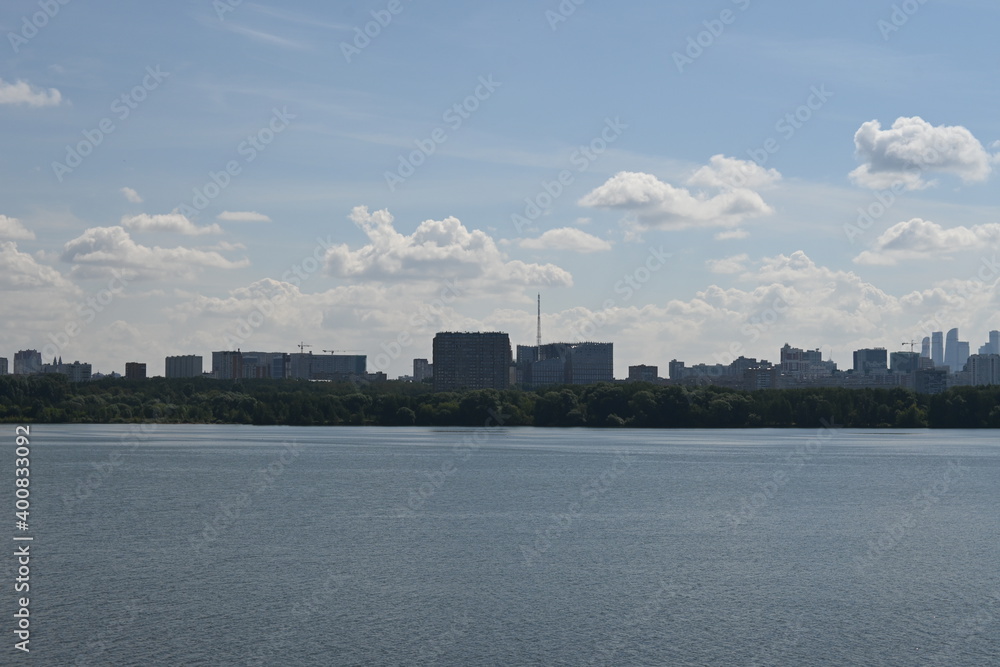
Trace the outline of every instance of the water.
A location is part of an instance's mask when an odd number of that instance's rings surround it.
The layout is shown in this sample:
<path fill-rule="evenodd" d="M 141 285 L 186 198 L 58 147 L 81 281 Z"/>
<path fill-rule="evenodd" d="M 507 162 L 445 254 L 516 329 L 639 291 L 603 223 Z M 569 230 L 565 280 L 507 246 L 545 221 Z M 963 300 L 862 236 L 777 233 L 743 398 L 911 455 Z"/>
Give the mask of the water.
<path fill-rule="evenodd" d="M 194 426 L 36 426 L 32 427 L 32 660 L 41 665 L 263 664 L 768 665 L 1000 665 L 1000 520 L 1000 437 L 993 431 L 687 431 Z M 3 456 L 0 480 L 12 480 L 13 448 Z M 2 562 L 8 582 L 13 579 L 13 558 Z"/>

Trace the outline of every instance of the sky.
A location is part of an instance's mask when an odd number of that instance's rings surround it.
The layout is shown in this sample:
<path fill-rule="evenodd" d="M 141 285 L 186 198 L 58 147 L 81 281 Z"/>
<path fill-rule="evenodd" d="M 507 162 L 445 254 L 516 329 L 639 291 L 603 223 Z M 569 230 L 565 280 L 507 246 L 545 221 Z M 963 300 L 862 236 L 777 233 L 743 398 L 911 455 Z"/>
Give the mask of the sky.
<path fill-rule="evenodd" d="M 505 331 L 514 345 L 535 344 L 537 294 L 541 294 L 543 342 L 613 341 L 616 378 L 636 364 L 658 365 L 664 377 L 670 360 L 724 364 L 741 355 L 777 362 L 781 345 L 817 349 L 848 369 L 854 349 L 877 346 L 897 352 L 932 332 L 956 327 L 975 352 L 999 326 L 1000 132 L 996 3 L 986 0 L 810 3 L 748 0 L 676 3 L 518 0 L 502 3 L 394 0 L 357 2 L 200 0 L 155 3 L 67 0 L 7 0 L 0 15 L 0 122 L 4 127 L 0 183 L 0 357 L 27 348 L 121 373 L 127 361 L 146 362 L 150 376 L 164 373 L 164 357 L 232 349 L 264 351 L 332 350 L 368 355 L 368 370 L 409 375 L 413 358 L 430 358 L 436 331 Z"/>

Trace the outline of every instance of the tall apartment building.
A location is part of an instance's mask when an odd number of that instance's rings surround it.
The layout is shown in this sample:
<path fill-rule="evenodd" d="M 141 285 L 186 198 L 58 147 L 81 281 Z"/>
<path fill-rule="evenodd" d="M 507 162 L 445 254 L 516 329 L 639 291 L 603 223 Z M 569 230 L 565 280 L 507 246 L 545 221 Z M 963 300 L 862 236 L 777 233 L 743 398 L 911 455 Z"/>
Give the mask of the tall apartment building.
<path fill-rule="evenodd" d="M 130 380 L 137 380 L 146 379 L 146 364 L 138 362 L 127 362 L 125 366 L 125 379 Z"/>
<path fill-rule="evenodd" d="M 644 365 L 628 366 L 628 380 L 633 381 L 656 382 L 658 379 L 658 367 L 656 366 Z"/>
<path fill-rule="evenodd" d="M 293 379 L 312 380 L 327 380 L 331 381 L 348 380 L 352 378 L 365 377 L 367 368 L 367 355 L 314 354 L 310 352 L 304 353 L 289 354 L 289 366 L 288 377 Z"/>
<path fill-rule="evenodd" d="M 4 357 L 0 357 L 0 375 L 8 375 L 8 359 Z"/>
<path fill-rule="evenodd" d="M 426 359 L 413 359 L 413 382 L 420 382 L 433 377 L 433 365 Z"/>
<path fill-rule="evenodd" d="M 235 351 L 212 351 L 212 377 L 219 380 L 225 380 L 242 379 L 243 375 L 243 370 L 242 353 L 239 350 Z"/>
<path fill-rule="evenodd" d="M 509 387 L 512 357 L 509 334 L 500 332 L 439 332 L 433 338 L 434 391 L 453 391 L 463 389 L 505 389 Z"/>
<path fill-rule="evenodd" d="M 974 386 L 1000 384 L 1000 355 L 994 354 L 977 354 L 969 357 L 967 364 L 967 368 L 971 376 L 971 384 Z"/>
<path fill-rule="evenodd" d="M 869 348 L 854 351 L 854 372 L 865 375 L 886 373 L 888 369 L 887 362 L 887 352 L 885 348 Z"/>
<path fill-rule="evenodd" d="M 165 358 L 165 377 L 172 378 L 200 377 L 203 372 L 203 358 L 198 355 L 184 355 L 182 356 L 169 356 Z"/>
<path fill-rule="evenodd" d="M 42 372 L 42 361 L 41 354 L 37 351 L 32 349 L 30 350 L 21 350 L 15 353 L 13 368 L 13 374 L 18 375 L 38 374 Z"/>
<path fill-rule="evenodd" d="M 61 359 L 53 364 L 43 364 L 41 368 L 41 373 L 50 374 L 59 374 L 66 375 L 70 382 L 84 382 L 92 379 L 92 364 L 75 361 L 71 364 L 63 363 Z"/>

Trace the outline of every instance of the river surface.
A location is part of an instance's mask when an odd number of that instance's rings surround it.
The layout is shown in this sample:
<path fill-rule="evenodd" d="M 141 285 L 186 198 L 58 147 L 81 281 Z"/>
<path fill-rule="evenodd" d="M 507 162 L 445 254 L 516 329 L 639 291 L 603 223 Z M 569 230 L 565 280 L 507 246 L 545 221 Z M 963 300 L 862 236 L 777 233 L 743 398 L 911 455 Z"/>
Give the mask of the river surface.
<path fill-rule="evenodd" d="M 1000 433 L 991 431 L 747 430 L 649 430 L 257 427 L 224 425 L 34 425 L 31 429 L 31 518 L 29 531 L 31 550 L 31 659 L 38 665 L 158 665 L 851 665 L 1000 665 Z M 3 562 L 6 655 L 12 655 L 15 559 L 8 555 Z M 6 426 L 10 446 L 0 462 L 9 514 L 13 515 L 14 428 Z"/>

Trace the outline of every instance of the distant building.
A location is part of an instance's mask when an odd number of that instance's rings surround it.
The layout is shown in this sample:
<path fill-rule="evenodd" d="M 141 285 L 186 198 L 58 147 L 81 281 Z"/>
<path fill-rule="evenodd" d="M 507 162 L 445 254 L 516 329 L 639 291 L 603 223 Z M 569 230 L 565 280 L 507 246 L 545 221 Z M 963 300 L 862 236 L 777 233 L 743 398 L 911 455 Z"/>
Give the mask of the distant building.
<path fill-rule="evenodd" d="M 943 341 L 944 339 L 944 333 L 939 331 L 931 333 L 931 358 L 935 367 L 943 366 L 945 362 Z"/>
<path fill-rule="evenodd" d="M 885 348 L 869 348 L 854 351 L 854 372 L 858 374 L 868 375 L 875 374 L 882 374 L 886 373 L 888 369 L 887 362 L 887 353 Z"/>
<path fill-rule="evenodd" d="M 433 365 L 426 359 L 413 359 L 413 382 L 422 382 L 433 377 Z"/>
<path fill-rule="evenodd" d="M 674 381 L 682 379 L 685 371 L 685 362 L 674 359 L 668 363 L 668 375 L 669 379 Z"/>
<path fill-rule="evenodd" d="M 165 377 L 170 378 L 181 378 L 200 377 L 203 372 L 203 358 L 198 355 L 185 355 L 181 356 L 169 356 L 165 358 Z"/>
<path fill-rule="evenodd" d="M 831 361 L 823 361 L 821 349 L 807 350 L 792 347 L 787 343 L 781 348 L 779 367 L 782 374 L 798 378 L 831 375 L 836 369 L 836 364 Z"/>
<path fill-rule="evenodd" d="M 959 342 L 958 337 L 959 333 L 957 328 L 953 328 L 947 332 L 945 340 L 945 348 L 944 365 L 948 367 L 952 373 L 962 370 L 962 368 L 958 363 L 959 352 L 958 347 Z"/>
<path fill-rule="evenodd" d="M 946 390 L 948 386 L 948 373 L 946 368 L 936 368 L 931 369 L 919 370 L 915 373 L 915 391 L 919 393 L 932 394 L 940 393 Z"/>
<path fill-rule="evenodd" d="M 309 353 L 292 353 L 289 357 L 289 370 L 288 377 L 293 379 L 339 381 L 366 377 L 367 368 L 367 355 L 359 355 L 315 354 Z"/>
<path fill-rule="evenodd" d="M 45 374 L 59 374 L 66 375 L 70 382 L 84 382 L 92 380 L 92 364 L 75 361 L 71 364 L 65 364 L 60 360 L 51 364 L 42 364 L 41 372 Z"/>
<path fill-rule="evenodd" d="M 434 391 L 453 391 L 463 389 L 505 389 L 509 387 L 512 357 L 509 334 L 500 332 L 438 332 L 433 340 Z"/>
<path fill-rule="evenodd" d="M 921 351 L 920 356 L 923 358 L 931 358 L 931 341 L 930 337 L 923 337 L 921 344 Z"/>
<path fill-rule="evenodd" d="M 590 384 L 613 381 L 613 343 L 581 342 L 577 343 L 555 343 L 538 346 L 518 346 L 516 382 L 520 385 L 528 387 L 537 387 L 555 384 Z"/>
<path fill-rule="evenodd" d="M 241 376 L 245 379 L 285 379 L 288 375 L 288 369 L 290 362 L 290 355 L 282 352 L 242 352 L 242 369 Z"/>
<path fill-rule="evenodd" d="M 42 361 L 41 354 L 37 351 L 32 349 L 30 350 L 22 350 L 15 353 L 13 367 L 13 374 L 18 375 L 26 375 L 42 373 Z"/>
<path fill-rule="evenodd" d="M 659 379 L 657 366 L 642 365 L 628 366 L 628 381 L 634 381 L 655 382 Z"/>
<path fill-rule="evenodd" d="M 986 385 L 993 385 L 1000 384 L 1000 355 L 994 354 L 978 354 L 970 356 L 967 362 L 966 369 L 970 374 L 970 382 L 973 386 Z"/>
<path fill-rule="evenodd" d="M 146 364 L 138 362 L 127 362 L 125 366 L 125 379 L 130 380 L 139 380 L 146 379 Z"/>
<path fill-rule="evenodd" d="M 0 357 L 0 375 L 8 375 L 8 359 L 4 357 Z"/>
<path fill-rule="evenodd" d="M 890 355 L 890 370 L 895 373 L 912 373 L 917 371 L 919 367 L 920 354 L 915 352 L 892 352 Z"/>
<path fill-rule="evenodd" d="M 242 379 L 243 375 L 243 368 L 242 353 L 238 350 L 236 351 L 213 351 L 212 356 L 212 377 L 219 380 L 227 380 Z"/>

